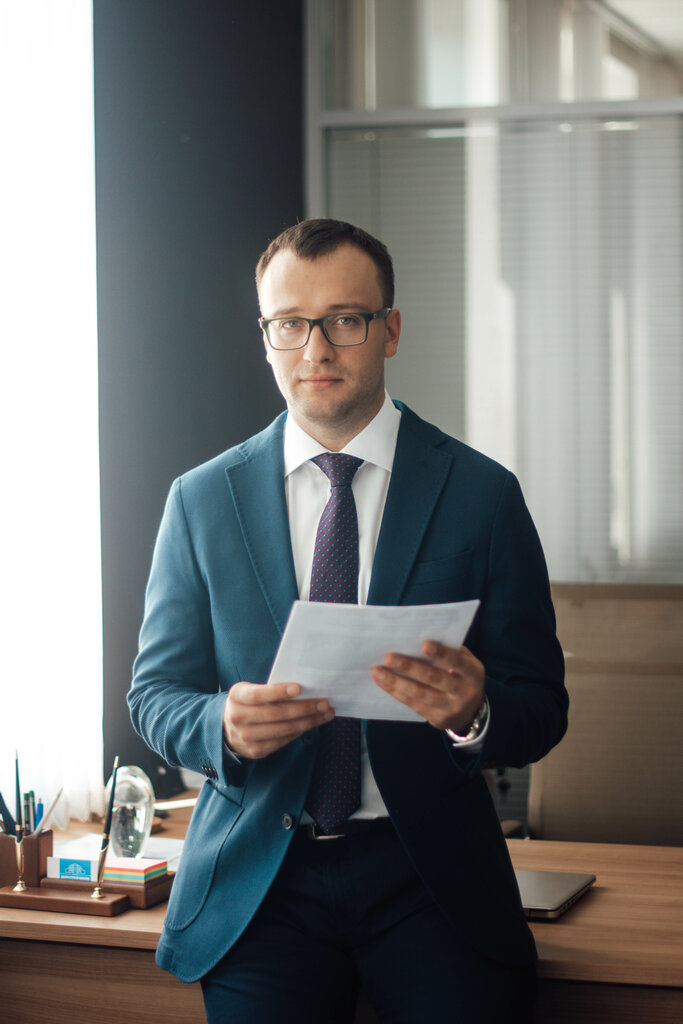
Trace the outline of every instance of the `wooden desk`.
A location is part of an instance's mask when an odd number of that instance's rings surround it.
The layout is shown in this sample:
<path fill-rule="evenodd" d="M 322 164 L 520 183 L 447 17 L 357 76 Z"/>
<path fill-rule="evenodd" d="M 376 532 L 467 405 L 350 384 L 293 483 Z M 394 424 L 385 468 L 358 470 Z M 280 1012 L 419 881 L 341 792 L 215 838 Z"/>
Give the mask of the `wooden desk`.
<path fill-rule="evenodd" d="M 514 867 L 596 873 L 596 885 L 560 920 L 532 924 L 539 954 L 539 994 L 538 1021 L 559 1024 L 602 1022 L 606 1024 L 677 1024 L 683 1021 L 683 848 L 632 846 L 604 844 L 508 840 Z"/>
<path fill-rule="evenodd" d="M 593 889 L 559 921 L 532 924 L 540 956 L 538 1024 L 592 1024 L 679 1024 L 683 1019 L 683 849 L 509 840 L 511 854 L 516 867 L 595 872 L 598 881 Z M 199 985 L 184 985 L 156 966 L 153 959 L 165 912 L 165 904 L 147 911 L 132 911 L 113 919 L 0 909 L 0 981 L 8 1019 L 20 1024 L 118 1024 L 133 1019 L 142 1024 L 202 1024 L 204 1017 Z M 365 1004 L 360 1004 L 357 1024 L 369 1024 L 376 1019 Z M 176 812 L 178 828 L 184 827 L 183 812 Z"/>
<path fill-rule="evenodd" d="M 201 986 L 184 984 L 156 966 L 154 956 L 167 906 L 163 903 L 149 910 L 131 910 L 117 917 L 109 918 L 0 908 L 0 986 L 8 1019 L 18 1024 L 122 1024 L 133 1021 L 145 1024 L 205 1024 Z M 170 838 L 184 838 L 192 809 L 175 809 L 164 823 L 163 835 Z M 75 838 L 83 833 L 97 831 L 97 825 L 73 823 L 67 833 L 57 834 L 61 838 Z"/>

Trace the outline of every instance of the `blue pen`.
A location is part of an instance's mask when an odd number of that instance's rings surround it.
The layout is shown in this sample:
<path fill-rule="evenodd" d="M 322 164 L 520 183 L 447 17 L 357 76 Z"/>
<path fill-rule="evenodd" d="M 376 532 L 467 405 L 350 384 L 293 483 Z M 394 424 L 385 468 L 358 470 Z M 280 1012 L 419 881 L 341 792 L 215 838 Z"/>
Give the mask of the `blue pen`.
<path fill-rule="evenodd" d="M 37 830 L 41 820 L 42 820 L 44 808 L 42 796 L 41 798 L 40 796 L 36 805 L 35 820 L 35 826 L 36 830 Z"/>

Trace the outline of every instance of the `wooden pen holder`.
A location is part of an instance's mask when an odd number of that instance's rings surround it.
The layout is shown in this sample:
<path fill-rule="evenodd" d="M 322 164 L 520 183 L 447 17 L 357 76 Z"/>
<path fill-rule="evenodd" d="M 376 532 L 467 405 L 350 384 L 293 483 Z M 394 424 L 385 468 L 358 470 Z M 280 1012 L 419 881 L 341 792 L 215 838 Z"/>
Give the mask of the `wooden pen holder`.
<path fill-rule="evenodd" d="M 23 879 L 27 887 L 39 887 L 41 878 L 45 877 L 47 873 L 47 858 L 52 855 L 53 847 L 53 834 L 50 829 L 44 832 L 28 835 L 23 840 L 23 860 L 24 864 Z M 3 833 L 0 836 L 0 886 L 7 886 L 16 884 L 18 880 L 17 853 L 17 845 L 14 837 Z"/>

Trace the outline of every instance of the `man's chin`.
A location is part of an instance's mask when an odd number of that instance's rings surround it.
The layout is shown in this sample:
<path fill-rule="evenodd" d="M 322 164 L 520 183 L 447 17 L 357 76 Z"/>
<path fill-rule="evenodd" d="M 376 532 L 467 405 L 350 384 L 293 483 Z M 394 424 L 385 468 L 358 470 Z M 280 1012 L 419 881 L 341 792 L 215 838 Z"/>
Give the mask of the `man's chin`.
<path fill-rule="evenodd" d="M 381 406 L 384 399 L 384 387 L 376 394 L 369 391 L 350 394 L 348 386 L 344 381 L 340 380 L 338 385 L 323 389 L 316 393 L 305 393 L 297 388 L 295 395 L 289 394 L 288 409 L 303 428 L 313 433 L 316 426 L 335 432 L 348 433 L 352 436 L 364 427 L 373 417 Z"/>
<path fill-rule="evenodd" d="M 333 388 L 323 389 L 319 393 L 300 396 L 292 406 L 294 412 L 299 413 L 311 422 L 332 423 L 345 420 L 354 408 L 354 403 L 347 400 L 340 396 L 334 398 L 331 393 Z"/>

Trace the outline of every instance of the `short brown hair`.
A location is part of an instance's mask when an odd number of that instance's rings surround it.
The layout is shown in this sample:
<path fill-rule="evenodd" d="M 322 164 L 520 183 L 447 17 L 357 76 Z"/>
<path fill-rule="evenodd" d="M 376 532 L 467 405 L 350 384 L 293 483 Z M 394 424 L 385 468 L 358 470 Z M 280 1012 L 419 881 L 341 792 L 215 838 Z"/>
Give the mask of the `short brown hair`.
<path fill-rule="evenodd" d="M 385 245 L 363 229 L 343 221 L 327 218 L 316 218 L 302 221 L 286 229 L 271 242 L 258 260 L 255 276 L 258 289 L 266 269 L 275 255 L 282 250 L 291 250 L 298 258 L 311 259 L 328 254 L 345 244 L 352 244 L 368 254 L 376 265 L 384 306 L 394 307 L 394 273 L 392 259 Z"/>

